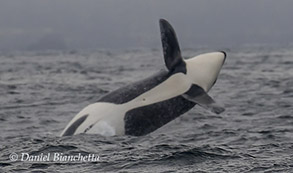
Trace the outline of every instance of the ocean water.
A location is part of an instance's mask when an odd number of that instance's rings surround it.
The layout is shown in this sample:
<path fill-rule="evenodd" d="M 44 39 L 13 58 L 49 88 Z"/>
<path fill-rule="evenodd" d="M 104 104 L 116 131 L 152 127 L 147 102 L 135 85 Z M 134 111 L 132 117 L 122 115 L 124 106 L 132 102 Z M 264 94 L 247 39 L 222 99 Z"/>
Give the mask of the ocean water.
<path fill-rule="evenodd" d="M 226 111 L 219 115 L 214 114 L 197 106 L 168 124 L 148 135 L 139 137 L 125 136 L 104 137 L 97 135 L 80 135 L 65 137 L 58 136 L 67 124 L 82 108 L 95 101 L 104 94 L 132 82 L 151 75 L 165 67 L 163 61 L 161 50 L 100 51 L 42 52 L 26 52 L 0 53 L 0 172 L 175 172 L 293 172 L 293 47 L 281 47 L 247 46 L 225 50 L 228 56 L 216 84 L 209 93 L 217 101 L 225 105 Z M 94 155 L 96 160 L 62 160 L 54 160 L 55 154 L 65 156 L 85 156 Z M 187 49 L 182 51 L 185 58 L 210 51 L 206 49 Z"/>

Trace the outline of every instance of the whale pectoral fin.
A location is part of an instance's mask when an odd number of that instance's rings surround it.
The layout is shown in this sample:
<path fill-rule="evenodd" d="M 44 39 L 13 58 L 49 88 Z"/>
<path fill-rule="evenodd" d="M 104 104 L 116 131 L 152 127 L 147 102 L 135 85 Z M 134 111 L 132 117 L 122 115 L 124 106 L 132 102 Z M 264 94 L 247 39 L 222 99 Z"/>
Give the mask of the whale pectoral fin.
<path fill-rule="evenodd" d="M 172 72 L 181 72 L 186 73 L 186 65 L 183 59 L 182 58 L 180 49 L 179 44 L 177 39 L 176 34 L 172 26 L 166 20 L 162 19 L 161 18 L 159 22 L 160 24 L 161 38 L 163 50 L 164 58 L 167 69 Z"/>
<path fill-rule="evenodd" d="M 202 107 L 215 113 L 218 114 L 222 113 L 226 109 L 224 108 L 217 103 L 200 87 L 196 85 L 192 85 L 192 86 L 187 92 L 182 95 L 184 98 L 201 106 Z"/>

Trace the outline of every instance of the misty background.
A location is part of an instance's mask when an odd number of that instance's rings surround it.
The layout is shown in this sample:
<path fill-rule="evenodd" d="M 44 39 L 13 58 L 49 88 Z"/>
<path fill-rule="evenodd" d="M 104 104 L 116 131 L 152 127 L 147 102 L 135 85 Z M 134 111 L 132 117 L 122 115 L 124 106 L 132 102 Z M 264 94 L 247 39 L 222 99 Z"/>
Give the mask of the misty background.
<path fill-rule="evenodd" d="M 182 1 L 176 0 L 60 0 L 27 0 L 23 1 L 11 0 L 0 0 L 0 50 L 4 51 L 25 50 L 46 50 L 50 49 L 57 50 L 90 49 L 120 49 L 143 48 L 161 48 L 158 19 L 165 18 L 174 26 L 182 48 L 192 48 L 202 46 L 213 46 L 218 47 L 253 44 L 287 45 L 293 43 L 293 24 L 292 20 L 293 14 L 293 0 L 247 0 L 243 1 L 233 0 L 186 0 Z"/>

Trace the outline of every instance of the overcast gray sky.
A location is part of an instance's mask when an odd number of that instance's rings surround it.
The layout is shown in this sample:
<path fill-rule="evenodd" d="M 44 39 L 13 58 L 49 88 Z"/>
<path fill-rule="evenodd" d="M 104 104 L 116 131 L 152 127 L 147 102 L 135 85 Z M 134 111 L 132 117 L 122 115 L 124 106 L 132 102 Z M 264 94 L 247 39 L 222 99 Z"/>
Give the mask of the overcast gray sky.
<path fill-rule="evenodd" d="M 182 48 L 191 48 L 201 46 L 211 46 L 236 45 L 256 43 L 277 44 L 285 44 L 293 42 L 293 0 L 287 0 L 170 0 L 20 0 L 0 0 L 0 50 L 8 50 L 27 49 L 31 50 L 44 49 L 61 49 L 65 48 L 70 49 L 109 49 L 116 48 L 123 49 L 148 47 L 149 48 L 160 48 L 160 40 L 158 20 L 161 18 L 165 18 L 174 26 Z"/>

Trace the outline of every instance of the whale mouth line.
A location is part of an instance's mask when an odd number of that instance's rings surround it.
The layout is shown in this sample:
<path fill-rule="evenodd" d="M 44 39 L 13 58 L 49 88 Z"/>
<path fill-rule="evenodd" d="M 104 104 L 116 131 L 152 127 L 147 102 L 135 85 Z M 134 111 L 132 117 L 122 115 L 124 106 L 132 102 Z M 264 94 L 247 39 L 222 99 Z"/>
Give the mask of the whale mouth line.
<path fill-rule="evenodd" d="M 219 51 L 224 54 L 224 56 L 223 65 L 225 63 L 227 56 L 226 52 L 224 51 Z"/>

